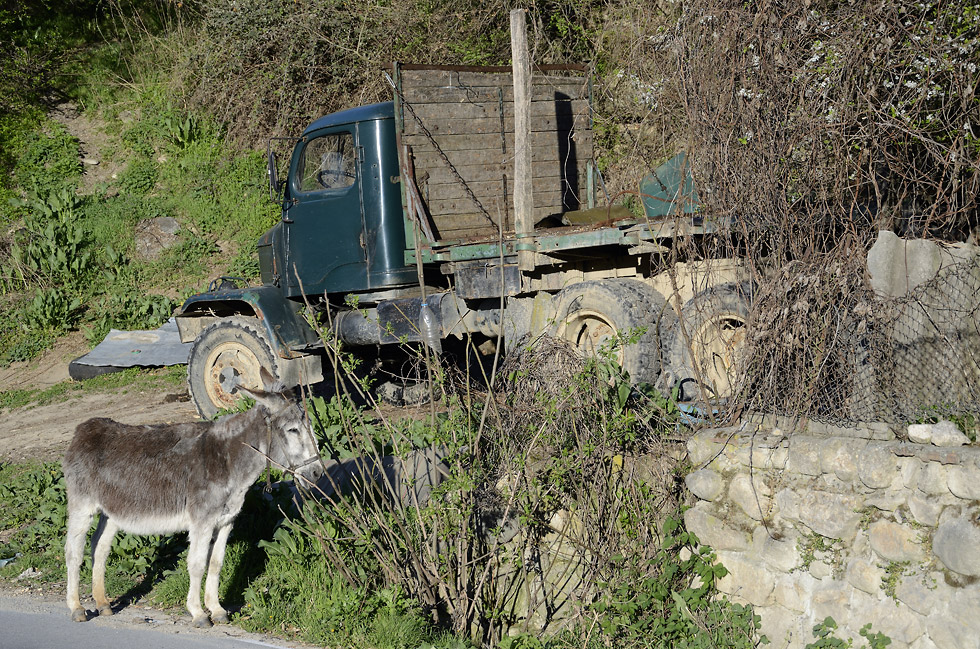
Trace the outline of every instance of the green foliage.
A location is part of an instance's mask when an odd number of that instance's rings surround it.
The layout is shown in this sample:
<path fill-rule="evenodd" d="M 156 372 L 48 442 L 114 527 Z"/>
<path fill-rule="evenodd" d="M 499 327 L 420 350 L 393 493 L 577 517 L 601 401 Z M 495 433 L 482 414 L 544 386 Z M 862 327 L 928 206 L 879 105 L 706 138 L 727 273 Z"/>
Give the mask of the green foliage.
<path fill-rule="evenodd" d="M 366 640 L 371 646 L 412 649 L 434 639 L 435 634 L 415 604 L 397 587 L 372 591 L 353 587 L 336 571 L 327 558 L 313 543 L 314 537 L 301 524 L 288 520 L 276 530 L 273 540 L 259 544 L 266 551 L 268 559 L 265 572 L 245 590 L 245 605 L 237 621 L 246 629 L 256 631 L 291 629 L 304 641 L 331 646 L 363 646 Z"/>
<path fill-rule="evenodd" d="M 806 645 L 804 649 L 847 649 L 854 645 L 852 639 L 844 640 L 836 636 L 837 624 L 833 618 L 829 616 L 813 627 L 813 634 L 816 640 Z M 866 648 L 871 649 L 883 649 L 891 643 L 891 639 L 882 633 L 872 631 L 870 623 L 860 629 L 860 635 L 866 639 Z"/>
<path fill-rule="evenodd" d="M 715 598 L 714 582 L 729 572 L 717 561 L 714 552 L 706 546 L 699 546 L 695 536 L 685 530 L 680 519 L 668 518 L 664 524 L 661 548 L 647 567 L 632 565 L 622 556 L 613 557 L 615 580 L 608 586 L 605 595 L 592 607 L 601 614 L 600 623 L 607 635 L 619 642 L 631 644 L 644 640 L 647 647 L 695 647 L 707 649 L 714 647 L 748 647 L 769 643 L 765 636 L 757 637 L 760 621 L 750 608 Z"/>
<path fill-rule="evenodd" d="M 500 372 L 509 379 L 502 387 L 507 414 L 485 411 L 434 367 L 433 372 L 447 412 L 409 421 L 370 420 L 346 393 L 311 405 L 322 439 L 336 457 L 360 457 L 362 462 L 412 466 L 437 451 L 444 480 L 432 488 L 430 499 L 415 510 L 410 498 L 394 503 L 355 482 L 342 485 L 322 503 L 310 501 L 303 513 L 303 523 L 277 532 L 276 544 L 296 554 L 317 553 L 329 558 L 347 580 L 368 595 L 383 587 L 402 586 L 428 610 L 448 611 L 439 618 L 460 636 L 468 636 L 473 627 L 489 630 L 476 640 L 512 647 L 584 646 L 590 636 L 604 646 L 752 647 L 765 640 L 757 635 L 759 620 L 751 610 L 717 598 L 713 583 L 726 572 L 709 548 L 701 547 L 670 512 L 674 502 L 664 486 L 625 478 L 623 468 L 637 454 L 646 454 L 675 420 L 660 407 L 670 405 L 629 388 L 629 380 L 615 362 L 613 349 L 584 365 L 570 349 L 571 376 L 541 375 L 540 359 L 554 360 L 566 348 L 541 342 Z M 573 639 L 549 640 L 529 634 L 508 635 L 522 624 L 508 592 L 523 592 L 522 579 L 548 580 L 556 578 L 549 554 L 567 533 L 569 546 L 561 552 L 573 553 L 580 535 L 587 535 L 591 556 L 612 557 L 579 575 L 587 586 L 575 596 L 598 602 L 592 607 L 598 630 L 572 629 Z M 521 543 L 493 541 L 513 525 L 521 529 Z M 505 589 L 490 566 L 512 566 Z M 469 572 L 466 556 L 487 556 Z M 483 611 L 464 622 L 457 617 Z M 300 543 L 301 538 L 316 539 L 318 544 Z"/>
<path fill-rule="evenodd" d="M 922 414 L 910 423 L 928 423 L 935 424 L 945 419 L 953 422 L 962 433 L 973 443 L 977 442 L 978 437 L 977 433 L 980 428 L 980 422 L 976 413 L 959 411 L 954 404 L 944 403 L 923 408 Z"/>
<path fill-rule="evenodd" d="M 881 588 L 884 593 L 898 604 L 896 590 L 903 577 L 911 575 L 910 566 L 910 561 L 893 561 L 884 566 L 884 573 L 881 578 Z"/>
<path fill-rule="evenodd" d="M 7 465 L 0 468 L 0 498 L 5 504 L 0 510 L 0 528 L 7 530 L 13 529 L 17 530 L 8 543 L 5 553 L 42 554 L 49 555 L 58 551 L 60 538 L 66 521 L 67 507 L 64 481 L 59 465 L 52 463 L 38 466 L 25 467 L 13 465 Z"/>
<path fill-rule="evenodd" d="M 118 287 L 98 301 L 102 308 L 98 310 L 99 315 L 83 326 L 87 338 L 92 345 L 102 341 L 111 329 L 128 330 L 158 328 L 169 319 L 177 305 L 174 299 L 164 296 L 144 293 L 134 290 L 127 290 L 123 287 Z"/>
<path fill-rule="evenodd" d="M 25 135 L 19 144 L 17 157 L 12 170 L 11 178 L 14 183 L 34 195 L 45 196 L 69 188 L 73 188 L 81 173 L 81 166 L 78 143 L 61 124 L 48 120 L 43 127 Z"/>
<path fill-rule="evenodd" d="M 24 326 L 30 329 L 58 334 L 66 332 L 76 324 L 80 314 L 81 300 L 77 297 L 69 297 L 62 289 L 56 288 L 41 289 L 26 305 L 21 313 L 25 321 Z"/>
<path fill-rule="evenodd" d="M 6 282 L 12 288 L 19 284 L 23 286 L 39 283 L 43 285 L 73 288 L 81 284 L 92 269 L 92 258 L 85 233 L 78 221 L 76 214 L 77 200 L 71 190 L 64 189 L 49 194 L 46 200 L 35 199 L 29 202 L 33 210 L 11 248 L 10 255 L 13 262 L 13 268 Z"/>
<path fill-rule="evenodd" d="M 120 177 L 119 182 L 120 187 L 123 192 L 137 196 L 143 196 L 153 189 L 157 180 L 157 163 L 148 158 L 139 157 L 131 161 Z"/>
<path fill-rule="evenodd" d="M 797 549 L 801 558 L 801 565 L 795 570 L 808 570 L 815 560 L 822 559 L 831 565 L 832 571 L 836 575 L 844 571 L 841 564 L 842 542 L 838 539 L 832 539 L 812 532 L 800 537 L 797 541 Z"/>
<path fill-rule="evenodd" d="M 16 235 L 9 251 L 9 259 L 0 276 L 0 290 L 14 294 L 13 308 L 17 313 L 16 323 L 0 324 L 0 361 L 26 360 L 41 350 L 52 338 L 73 328 L 81 317 L 87 284 L 94 270 L 90 242 L 79 222 L 76 212 L 79 201 L 70 189 L 62 189 L 48 195 L 46 199 L 35 198 L 23 202 L 33 208 L 23 227 Z"/>

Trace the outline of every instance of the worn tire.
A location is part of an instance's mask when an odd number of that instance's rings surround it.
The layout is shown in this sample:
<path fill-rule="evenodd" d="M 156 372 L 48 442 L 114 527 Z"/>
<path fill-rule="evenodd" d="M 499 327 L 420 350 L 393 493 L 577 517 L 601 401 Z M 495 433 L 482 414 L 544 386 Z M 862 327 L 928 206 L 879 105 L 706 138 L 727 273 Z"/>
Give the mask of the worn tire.
<path fill-rule="evenodd" d="M 743 354 L 754 289 L 750 282 L 715 286 L 696 295 L 683 305 L 680 319 L 669 337 L 669 350 L 667 354 L 671 377 L 669 386 L 678 390 L 678 400 L 684 402 L 707 400 L 712 403 L 723 403 L 735 395 L 737 377 L 742 368 Z"/>
<path fill-rule="evenodd" d="M 566 288 L 558 295 L 555 322 L 550 333 L 569 341 L 585 354 L 593 353 L 615 335 L 643 328 L 643 332 L 636 341 L 619 350 L 618 361 L 635 383 L 656 383 L 663 366 L 662 350 L 660 341 L 662 332 L 669 331 L 674 327 L 676 316 L 662 295 L 651 287 L 635 279 L 606 279 L 577 283 Z"/>
<path fill-rule="evenodd" d="M 239 385 L 254 389 L 264 387 L 258 372 L 263 366 L 277 380 L 280 375 L 277 359 L 267 336 L 255 318 L 236 316 L 222 319 L 206 328 L 196 339 L 189 355 L 187 380 L 190 396 L 202 417 L 211 420 L 220 410 L 233 408 L 239 396 L 231 391 Z"/>

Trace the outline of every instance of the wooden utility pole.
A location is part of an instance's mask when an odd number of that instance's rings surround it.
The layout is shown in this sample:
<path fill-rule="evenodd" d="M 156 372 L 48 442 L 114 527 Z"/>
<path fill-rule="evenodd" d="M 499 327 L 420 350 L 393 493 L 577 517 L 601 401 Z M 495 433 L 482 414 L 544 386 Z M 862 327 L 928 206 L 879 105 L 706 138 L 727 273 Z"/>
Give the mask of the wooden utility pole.
<path fill-rule="evenodd" d="M 517 9 L 510 12 L 515 123 L 514 198 L 515 232 L 517 238 L 518 266 L 521 271 L 533 271 L 535 253 L 532 239 L 534 226 L 532 180 L 532 157 L 530 123 L 531 83 L 531 73 L 524 9 Z"/>

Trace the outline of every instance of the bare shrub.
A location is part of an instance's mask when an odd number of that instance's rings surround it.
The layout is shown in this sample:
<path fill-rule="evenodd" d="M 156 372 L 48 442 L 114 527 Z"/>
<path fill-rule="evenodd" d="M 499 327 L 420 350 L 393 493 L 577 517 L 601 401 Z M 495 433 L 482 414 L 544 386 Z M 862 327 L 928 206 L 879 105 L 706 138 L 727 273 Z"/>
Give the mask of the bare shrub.
<path fill-rule="evenodd" d="M 582 362 L 562 341 L 545 340 L 509 357 L 495 392 L 473 396 L 471 386 L 441 385 L 447 411 L 424 422 L 407 423 L 367 417 L 367 412 L 343 406 L 329 426 L 341 426 L 351 445 L 340 455 L 353 458 L 344 469 L 327 469 L 338 480 L 322 501 L 305 507 L 306 525 L 326 555 L 358 588 L 399 585 L 419 601 L 426 611 L 457 633 L 495 642 L 504 633 L 586 629 L 596 618 L 590 606 L 608 590 L 618 589 L 627 575 L 658 575 L 665 567 L 653 557 L 675 555 L 686 542 L 663 550 L 659 533 L 667 519 L 677 515 L 679 487 L 676 464 L 682 448 L 665 405 L 633 392 L 627 404 L 617 399 L 618 385 L 609 383 L 616 366 Z"/>
<path fill-rule="evenodd" d="M 635 36 L 631 62 L 638 86 L 664 111 L 649 114 L 629 128 L 651 152 L 671 142 L 688 150 L 706 219 L 728 224 L 719 237 L 673 249 L 671 262 L 720 255 L 745 259 L 761 291 L 754 310 L 741 407 L 731 407 L 733 414 L 747 408 L 843 421 L 858 418 L 900 419 L 886 400 L 876 397 L 857 409 L 854 381 L 874 358 L 881 369 L 893 364 L 893 326 L 873 326 L 876 317 L 896 309 L 870 291 L 863 258 L 880 230 L 891 230 L 902 236 L 958 241 L 975 239 L 980 183 L 980 104 L 975 94 L 980 77 L 980 15 L 967 3 L 801 3 L 781 6 L 698 0 L 664 14 L 672 23 L 652 37 Z M 908 385 L 901 392 L 911 399 L 916 388 Z"/>

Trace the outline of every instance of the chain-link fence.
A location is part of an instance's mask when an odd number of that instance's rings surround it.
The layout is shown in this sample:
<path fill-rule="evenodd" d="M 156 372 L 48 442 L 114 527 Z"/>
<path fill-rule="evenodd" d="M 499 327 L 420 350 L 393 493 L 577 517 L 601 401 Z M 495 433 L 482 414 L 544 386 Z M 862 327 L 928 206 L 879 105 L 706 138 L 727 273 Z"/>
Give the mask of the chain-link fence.
<path fill-rule="evenodd" d="M 901 243 L 882 263 L 878 278 L 869 272 L 865 255 L 791 263 L 761 282 L 747 326 L 744 363 L 739 369 L 740 403 L 743 409 L 831 423 L 883 422 L 898 430 L 908 423 L 953 417 L 967 429 L 974 427 L 974 415 L 980 411 L 980 250 L 964 245 L 957 258 L 939 258 L 940 245 L 922 240 Z M 914 247 L 933 253 L 919 259 L 943 264 L 938 268 L 907 263 Z"/>

